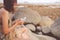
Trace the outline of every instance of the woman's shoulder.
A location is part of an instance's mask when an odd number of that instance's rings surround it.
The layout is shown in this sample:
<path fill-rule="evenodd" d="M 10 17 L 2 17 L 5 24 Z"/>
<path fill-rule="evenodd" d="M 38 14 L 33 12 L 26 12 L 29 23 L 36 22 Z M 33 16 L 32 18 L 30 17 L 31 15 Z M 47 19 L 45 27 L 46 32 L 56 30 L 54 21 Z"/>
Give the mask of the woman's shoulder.
<path fill-rule="evenodd" d="M 1 8 L 0 11 L 0 13 L 4 14 L 8 14 L 8 11 L 3 8 Z"/>

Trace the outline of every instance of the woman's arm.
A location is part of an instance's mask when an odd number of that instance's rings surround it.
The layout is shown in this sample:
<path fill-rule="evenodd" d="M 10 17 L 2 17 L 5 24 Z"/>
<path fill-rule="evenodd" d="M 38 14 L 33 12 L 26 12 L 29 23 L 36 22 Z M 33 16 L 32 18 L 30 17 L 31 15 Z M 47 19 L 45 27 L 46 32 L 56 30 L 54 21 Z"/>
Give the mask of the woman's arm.
<path fill-rule="evenodd" d="M 9 28 L 8 25 L 8 20 L 9 18 L 8 13 L 5 9 L 1 10 L 4 11 L 2 13 L 2 17 L 3 29 L 3 33 L 6 34 L 7 34 L 14 29 L 17 25 L 22 24 L 23 24 L 23 21 L 19 20 L 16 20 L 13 25 Z"/>
<path fill-rule="evenodd" d="M 1 9 L 2 11 L 2 29 L 4 34 L 7 34 L 9 32 L 8 23 L 8 18 L 9 20 L 8 16 L 8 12 L 3 8 Z"/>

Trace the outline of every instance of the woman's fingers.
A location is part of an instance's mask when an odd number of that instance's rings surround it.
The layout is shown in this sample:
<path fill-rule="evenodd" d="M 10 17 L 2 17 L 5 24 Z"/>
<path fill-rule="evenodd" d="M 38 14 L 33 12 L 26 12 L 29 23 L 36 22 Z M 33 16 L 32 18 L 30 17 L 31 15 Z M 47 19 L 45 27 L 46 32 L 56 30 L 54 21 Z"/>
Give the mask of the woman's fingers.
<path fill-rule="evenodd" d="M 19 25 L 20 23 L 21 25 L 24 24 L 24 21 L 20 20 L 22 21 L 19 21 Z"/>
<path fill-rule="evenodd" d="M 21 25 L 25 22 L 19 19 L 16 20 L 12 23 L 15 24 Z"/>
<path fill-rule="evenodd" d="M 24 24 L 24 21 L 18 19 L 16 22 L 16 24 L 17 22 L 19 26 L 20 25 Z"/>

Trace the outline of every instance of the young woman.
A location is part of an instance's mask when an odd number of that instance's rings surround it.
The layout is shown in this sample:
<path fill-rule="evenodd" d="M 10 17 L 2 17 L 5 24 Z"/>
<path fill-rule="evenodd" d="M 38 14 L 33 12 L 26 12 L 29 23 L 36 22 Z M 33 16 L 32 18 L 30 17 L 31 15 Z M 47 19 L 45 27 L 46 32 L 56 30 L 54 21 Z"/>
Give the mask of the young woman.
<path fill-rule="evenodd" d="M 22 25 L 24 22 L 22 20 L 18 19 L 14 21 L 13 21 L 11 26 L 9 26 L 9 13 L 12 12 L 13 14 L 14 10 L 14 6 L 16 3 L 14 5 L 14 1 L 10 0 L 4 0 L 4 8 L 1 8 L 0 11 L 0 25 L 1 23 L 0 30 L 0 40 L 3 40 L 3 37 L 1 36 L 6 35 L 9 33 L 18 25 Z"/>

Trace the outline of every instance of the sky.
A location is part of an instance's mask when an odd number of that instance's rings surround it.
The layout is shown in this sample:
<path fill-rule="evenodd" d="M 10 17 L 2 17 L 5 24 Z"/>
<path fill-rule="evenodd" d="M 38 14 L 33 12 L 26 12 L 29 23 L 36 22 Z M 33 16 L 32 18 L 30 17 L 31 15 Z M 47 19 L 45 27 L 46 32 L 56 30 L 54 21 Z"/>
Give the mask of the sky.
<path fill-rule="evenodd" d="M 56 2 L 60 3 L 60 0 L 19 0 L 16 2 L 21 3 L 27 3 L 25 2 L 30 3 L 56 3 Z M 0 3 L 4 2 L 2 1 L 4 0 L 0 0 Z"/>

